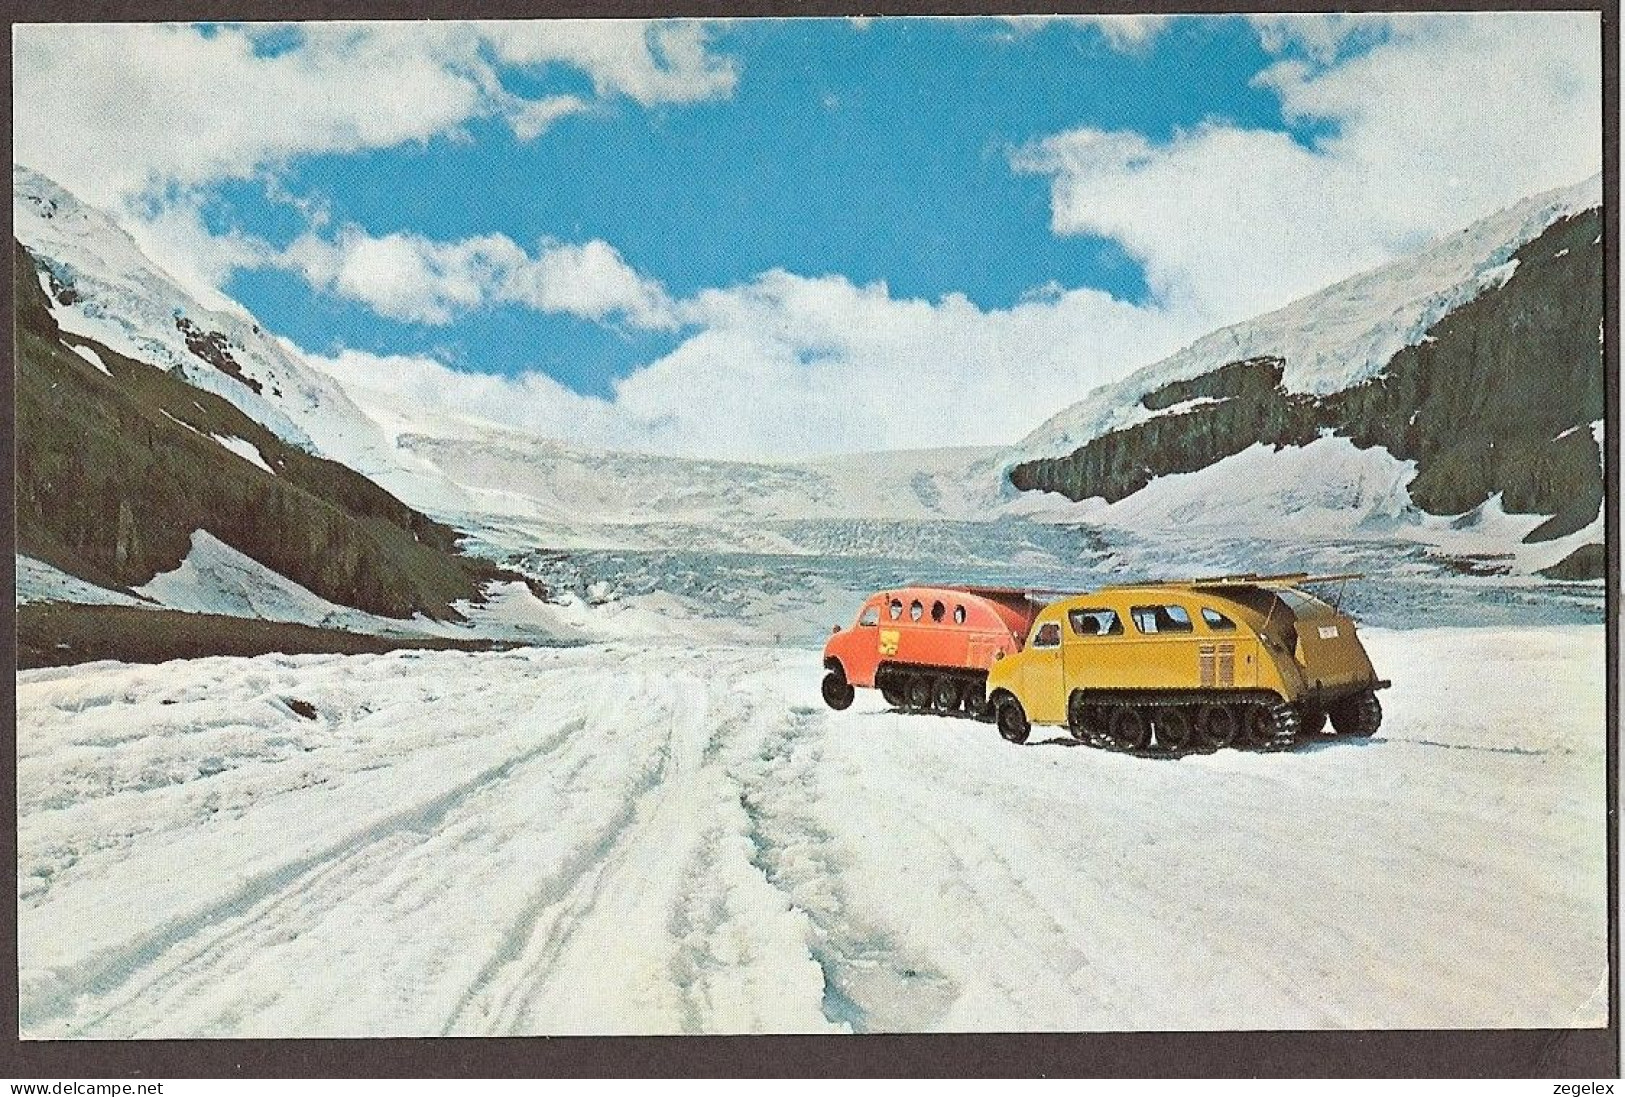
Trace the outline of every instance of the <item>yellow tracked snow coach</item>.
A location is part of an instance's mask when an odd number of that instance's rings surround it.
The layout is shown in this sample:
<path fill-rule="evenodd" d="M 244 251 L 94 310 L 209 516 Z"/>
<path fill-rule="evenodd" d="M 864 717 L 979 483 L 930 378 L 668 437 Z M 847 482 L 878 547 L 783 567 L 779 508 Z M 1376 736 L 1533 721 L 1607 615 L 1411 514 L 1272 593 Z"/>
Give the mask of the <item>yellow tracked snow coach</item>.
<path fill-rule="evenodd" d="M 1304 585 L 1343 582 L 1360 576 L 1246 575 L 1104 588 L 1054 601 L 1035 618 L 1024 648 L 994 662 L 986 688 L 1001 736 L 1014 743 L 1026 742 L 1032 724 L 1065 725 L 1080 742 L 1134 752 L 1178 753 L 1191 749 L 1215 750 L 1238 743 L 1267 750 L 1288 747 L 1302 735 L 1321 733 L 1328 719 L 1339 736 L 1368 737 L 1377 731 L 1382 715 L 1375 691 L 1391 685 L 1377 677 L 1350 617 L 1303 589 Z"/>

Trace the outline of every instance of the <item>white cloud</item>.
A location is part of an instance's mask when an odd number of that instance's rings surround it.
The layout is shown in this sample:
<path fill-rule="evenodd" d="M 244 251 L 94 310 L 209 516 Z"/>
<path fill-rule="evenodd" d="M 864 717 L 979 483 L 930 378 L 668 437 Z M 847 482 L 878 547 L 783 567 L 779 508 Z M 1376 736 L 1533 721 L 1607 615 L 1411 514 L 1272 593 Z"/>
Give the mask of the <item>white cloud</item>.
<path fill-rule="evenodd" d="M 346 348 L 330 358 L 300 351 L 310 362 L 337 379 L 350 395 L 368 407 L 385 409 L 413 429 L 420 416 L 471 418 L 522 429 L 546 437 L 583 439 L 605 444 L 630 426 L 607 401 L 578 394 L 538 371 L 510 378 L 455 370 L 434 359 L 417 355 L 378 355 Z"/>
<path fill-rule="evenodd" d="M 1095 14 L 1091 15 L 1017 15 L 1001 17 L 1007 24 L 1019 33 L 1028 33 L 1056 23 L 1062 23 L 1091 28 L 1098 31 L 1111 49 L 1124 53 L 1137 53 L 1146 50 L 1154 39 L 1168 27 L 1177 16 L 1137 14 Z"/>
<path fill-rule="evenodd" d="M 1259 35 L 1261 45 L 1270 53 L 1281 54 L 1296 46 L 1321 63 L 1330 63 L 1345 45 L 1354 40 L 1372 40 L 1387 35 L 1404 35 L 1420 29 L 1428 17 L 1424 15 L 1394 15 L 1383 13 L 1323 13 L 1312 15 L 1292 14 L 1248 16 Z"/>
<path fill-rule="evenodd" d="M 500 299 L 529 306 L 542 311 L 563 312 L 598 321 L 618 316 L 633 326 L 648 329 L 667 329 L 675 326 L 672 303 L 658 282 L 644 277 L 627 264 L 616 249 L 599 239 L 579 245 L 553 244 L 544 246 L 534 261 L 514 265 L 498 288 Z"/>
<path fill-rule="evenodd" d="M 1083 129 L 1062 133 L 1016 152 L 1015 167 L 1052 176 L 1053 226 L 1058 233 L 1109 236 L 1144 263 L 1151 286 L 1166 305 L 1206 315 L 1215 325 L 1256 315 L 1420 245 L 1427 239 L 1539 191 L 1572 183 L 1601 169 L 1601 84 L 1598 17 L 1593 13 L 1476 13 L 1390 19 L 1382 42 L 1351 57 L 1320 66 L 1282 60 L 1256 79 L 1277 94 L 1288 119 L 1330 123 L 1330 133 L 1310 149 L 1283 132 L 1209 123 L 1155 144 L 1137 133 Z M 1269 33 L 1279 49 L 1290 32 L 1308 49 L 1330 57 L 1345 36 L 1370 30 L 1358 22 L 1306 33 L 1306 20 Z"/>
<path fill-rule="evenodd" d="M 708 51 L 705 25 L 686 21 L 647 22 L 623 20 L 488 22 L 475 24 L 482 36 L 491 43 L 501 62 L 527 68 L 561 63 L 588 72 L 599 95 L 620 93 L 644 105 L 666 102 L 682 103 L 732 95 L 738 81 L 737 68 L 731 59 L 714 55 Z"/>
<path fill-rule="evenodd" d="M 590 104 L 579 96 L 557 95 L 534 101 L 520 102 L 512 112 L 511 124 L 516 136 L 522 141 L 534 140 L 552 126 L 559 119 L 574 114 L 584 113 L 590 109 Z"/>
<path fill-rule="evenodd" d="M 582 396 L 535 372 L 508 379 L 462 372 L 425 358 L 385 358 L 348 352 L 325 364 L 366 401 L 473 417 L 581 444 L 694 456 L 761 459 L 864 450 L 1006 443 L 1094 386 L 1168 353 L 1199 333 L 1185 317 L 1155 309 L 1141 309 L 1093 291 L 1059 292 L 1002 310 L 983 311 L 957 294 L 935 302 L 894 299 L 883 284 L 857 286 L 840 277 L 808 278 L 774 270 L 742 286 L 708 290 L 673 307 L 694 330 L 669 353 L 614 384 L 611 399 Z"/>
<path fill-rule="evenodd" d="M 631 269 L 616 249 L 599 239 L 578 245 L 544 241 L 533 256 L 505 235 L 494 234 L 445 243 L 402 232 L 375 238 L 350 225 L 330 240 L 307 233 L 282 251 L 237 249 L 215 260 L 243 267 L 271 267 L 294 271 L 316 288 L 364 304 L 383 316 L 426 324 L 447 324 L 467 313 L 495 304 L 518 304 L 544 312 L 565 313 L 596 321 L 619 320 L 644 329 L 674 328 L 673 306 L 661 285 Z"/>
<path fill-rule="evenodd" d="M 522 139 L 535 138 L 560 118 L 590 108 L 582 97 L 557 93 L 526 100 L 503 89 L 500 72 L 518 69 L 543 76 L 556 65 L 587 73 L 600 97 L 625 96 L 641 104 L 682 103 L 731 94 L 738 80 L 733 62 L 711 52 L 703 23 L 592 21 L 327 23 L 220 28 L 210 33 L 185 25 L 34 24 L 13 26 L 14 157 L 97 205 L 115 206 L 155 185 L 244 178 L 295 155 L 387 147 L 449 133 L 477 117 L 503 117 Z M 276 33 L 298 36 L 286 49 L 269 48 Z"/>

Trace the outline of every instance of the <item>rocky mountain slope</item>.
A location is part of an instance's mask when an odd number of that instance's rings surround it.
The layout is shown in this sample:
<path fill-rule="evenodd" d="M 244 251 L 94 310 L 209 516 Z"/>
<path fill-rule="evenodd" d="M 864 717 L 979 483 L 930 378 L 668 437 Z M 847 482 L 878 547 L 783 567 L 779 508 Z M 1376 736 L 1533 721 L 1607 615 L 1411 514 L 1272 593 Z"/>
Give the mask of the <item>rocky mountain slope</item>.
<path fill-rule="evenodd" d="M 193 375 L 216 365 L 164 369 L 59 326 L 43 287 L 52 285 L 51 266 L 16 244 L 14 258 L 17 335 L 16 410 L 16 490 L 18 553 L 105 588 L 129 589 L 181 566 L 196 531 L 206 530 L 233 548 L 330 602 L 387 617 L 457 618 L 456 601 L 480 599 L 482 582 L 497 577 L 489 565 L 459 555 L 455 531 L 409 507 L 349 467 L 316 455 L 253 418 L 239 404 L 191 383 Z M 227 378 L 241 403 L 263 412 L 245 378 Z M 229 354 L 225 342 L 211 342 L 200 356 Z"/>
<path fill-rule="evenodd" d="M 1577 578 L 1600 576 L 1603 485 L 1603 248 L 1597 179 L 1568 190 L 1538 197 L 1444 239 L 1420 254 L 1335 286 L 1269 316 L 1213 334 L 1177 355 L 1100 391 L 1049 421 L 1008 455 L 1008 478 L 1015 488 L 1119 504 L 1166 478 L 1195 477 L 1178 485 L 1182 497 L 1198 496 L 1204 479 L 1217 494 L 1245 490 L 1223 466 L 1258 445 L 1274 450 L 1298 475 L 1285 481 L 1300 493 L 1312 480 L 1347 476 L 1340 450 L 1321 443 L 1336 437 L 1390 465 L 1417 517 L 1458 516 L 1463 527 L 1489 517 L 1531 516 L 1517 538 L 1525 545 L 1560 544 L 1565 551 L 1546 568 L 1554 576 Z M 1284 532 L 1290 532 L 1293 514 L 1284 506 L 1278 516 Z M 1143 501 L 1119 514 L 1146 513 Z"/>

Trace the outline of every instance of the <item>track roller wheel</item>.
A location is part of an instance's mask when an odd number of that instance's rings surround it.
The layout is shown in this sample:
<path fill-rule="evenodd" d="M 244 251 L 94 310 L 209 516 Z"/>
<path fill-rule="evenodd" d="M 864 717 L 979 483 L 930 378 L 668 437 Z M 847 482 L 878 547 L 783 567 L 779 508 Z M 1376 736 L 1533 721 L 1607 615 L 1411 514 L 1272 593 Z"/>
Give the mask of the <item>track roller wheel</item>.
<path fill-rule="evenodd" d="M 1198 745 L 1205 749 L 1220 750 L 1234 743 L 1240 731 L 1240 721 L 1232 707 L 1220 704 L 1208 704 L 1199 709 L 1195 721 L 1195 738 Z"/>
<path fill-rule="evenodd" d="M 991 712 L 991 707 L 985 695 L 985 687 L 978 684 L 971 684 L 965 689 L 964 703 L 965 709 L 968 715 L 977 720 L 985 720 L 990 718 Z"/>
<path fill-rule="evenodd" d="M 1302 727 L 1301 734 L 1307 737 L 1312 737 L 1318 735 L 1324 731 L 1327 721 L 1327 712 L 1319 709 L 1305 709 L 1301 715 Z"/>
<path fill-rule="evenodd" d="M 931 679 L 922 675 L 906 677 L 904 684 L 905 709 L 912 712 L 923 712 L 929 709 L 933 692 Z"/>
<path fill-rule="evenodd" d="M 821 684 L 821 693 L 824 701 L 832 709 L 838 711 L 846 709 L 852 704 L 855 697 L 855 690 L 841 672 L 831 670 L 824 678 Z"/>
<path fill-rule="evenodd" d="M 1002 738 L 1009 742 L 1016 744 L 1026 743 L 1031 731 L 1030 723 L 1019 701 L 1012 697 L 1006 696 L 998 702 L 996 710 L 996 725 Z"/>
<path fill-rule="evenodd" d="M 1338 703 L 1331 710 L 1330 716 L 1334 728 L 1339 735 L 1364 738 L 1369 737 L 1377 731 L 1381 724 L 1382 714 L 1380 703 L 1374 692 L 1366 691 Z"/>
<path fill-rule="evenodd" d="M 1181 753 L 1188 747 L 1193 738 L 1193 726 L 1189 715 L 1181 708 L 1169 706 L 1153 709 L 1152 718 L 1157 744 L 1160 749 L 1169 753 Z"/>
<path fill-rule="evenodd" d="M 963 692 L 961 683 L 949 677 L 940 677 L 934 680 L 932 692 L 932 707 L 937 713 L 946 715 L 955 712 L 960 708 Z"/>
<path fill-rule="evenodd" d="M 1151 741 L 1152 729 L 1144 714 L 1139 709 L 1126 705 L 1117 705 L 1110 710 L 1106 725 L 1107 733 L 1116 744 L 1124 749 L 1136 751 L 1147 749 Z"/>
<path fill-rule="evenodd" d="M 1250 705 L 1247 717 L 1248 744 L 1262 750 L 1280 750 L 1289 748 L 1294 744 L 1301 729 L 1301 718 L 1296 708 L 1288 703 L 1276 702 Z"/>
<path fill-rule="evenodd" d="M 893 708 L 902 708 L 905 703 L 905 692 L 902 685 L 895 676 L 888 675 L 884 680 L 879 683 L 879 690 L 883 699 L 887 705 Z"/>

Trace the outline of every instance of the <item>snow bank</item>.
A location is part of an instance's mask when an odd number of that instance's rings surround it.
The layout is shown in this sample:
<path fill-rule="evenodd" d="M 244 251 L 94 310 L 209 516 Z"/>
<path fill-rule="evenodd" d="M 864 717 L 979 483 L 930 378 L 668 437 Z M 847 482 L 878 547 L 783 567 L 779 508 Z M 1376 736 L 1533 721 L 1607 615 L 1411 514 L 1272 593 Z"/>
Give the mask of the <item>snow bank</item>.
<path fill-rule="evenodd" d="M 209 437 L 223 447 L 269 473 L 276 475 L 275 471 L 265 461 L 258 448 L 246 440 L 232 436 L 226 436 L 211 433 Z"/>
<path fill-rule="evenodd" d="M 1279 536 L 1348 531 L 1357 528 L 1391 530 L 1415 514 L 1405 486 L 1416 476 L 1415 462 L 1395 460 L 1384 448 L 1361 449 L 1344 437 L 1327 436 L 1302 447 L 1273 447 L 1259 443 L 1197 472 L 1158 477 L 1136 494 L 1094 511 L 1095 520 L 1119 527 L 1253 529 Z"/>
<path fill-rule="evenodd" d="M 161 573 L 136 591 L 169 608 L 192 612 L 344 628 L 385 620 L 326 600 L 217 539 L 201 528 L 192 534 L 190 551 L 184 561 L 173 571 Z"/>
<path fill-rule="evenodd" d="M 41 561 L 19 554 L 15 558 L 16 604 L 49 603 L 72 603 L 106 605 L 123 605 L 151 607 L 152 603 L 81 580 Z"/>

